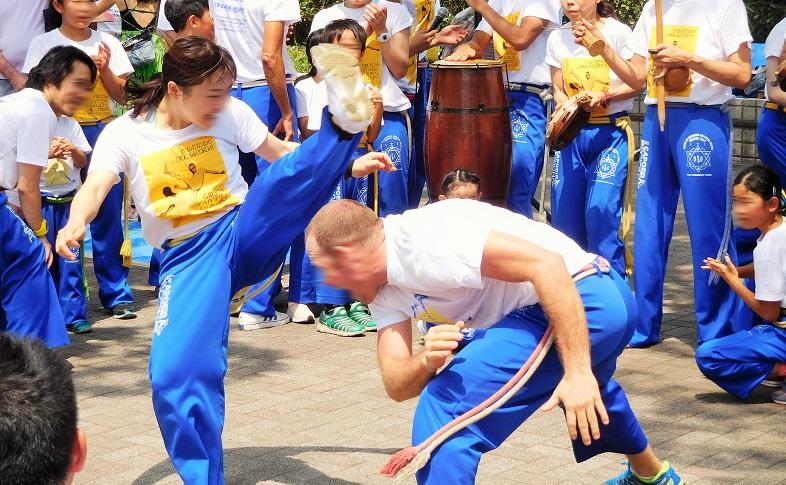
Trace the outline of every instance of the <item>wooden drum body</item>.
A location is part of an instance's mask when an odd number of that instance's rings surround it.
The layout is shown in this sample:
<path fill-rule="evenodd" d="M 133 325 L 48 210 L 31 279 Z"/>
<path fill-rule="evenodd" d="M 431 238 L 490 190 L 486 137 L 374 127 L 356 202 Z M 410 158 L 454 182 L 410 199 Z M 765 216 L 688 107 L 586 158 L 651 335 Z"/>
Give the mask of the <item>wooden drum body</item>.
<path fill-rule="evenodd" d="M 508 102 L 502 76 L 503 64 L 497 61 L 477 61 L 455 62 L 440 61 L 432 64 L 433 74 L 428 106 L 425 148 L 425 160 L 429 197 L 432 202 L 440 195 L 442 178 L 450 169 L 463 168 L 475 172 L 480 176 L 483 200 L 499 206 L 506 206 L 510 180 L 512 141 Z"/>

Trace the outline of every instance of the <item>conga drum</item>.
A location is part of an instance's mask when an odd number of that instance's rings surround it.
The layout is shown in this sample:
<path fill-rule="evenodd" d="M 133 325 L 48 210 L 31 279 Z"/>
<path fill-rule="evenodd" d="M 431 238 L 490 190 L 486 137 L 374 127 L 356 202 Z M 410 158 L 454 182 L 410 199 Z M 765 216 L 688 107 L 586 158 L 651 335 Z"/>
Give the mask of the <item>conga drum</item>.
<path fill-rule="evenodd" d="M 440 194 L 442 178 L 450 169 L 463 168 L 475 172 L 480 176 L 483 200 L 499 206 L 506 206 L 510 180 L 512 139 L 508 102 L 502 76 L 503 63 L 499 61 L 474 60 L 465 62 L 438 61 L 432 65 L 433 73 L 427 115 L 425 161 L 429 198 L 433 203 Z"/>

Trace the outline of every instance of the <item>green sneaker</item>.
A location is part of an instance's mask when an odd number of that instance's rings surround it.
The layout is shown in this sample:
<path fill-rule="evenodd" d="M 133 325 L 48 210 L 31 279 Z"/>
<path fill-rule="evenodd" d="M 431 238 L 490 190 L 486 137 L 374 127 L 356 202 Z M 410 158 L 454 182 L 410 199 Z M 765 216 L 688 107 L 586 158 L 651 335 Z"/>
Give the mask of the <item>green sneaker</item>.
<path fill-rule="evenodd" d="M 66 328 L 76 334 L 83 334 L 90 333 L 93 331 L 92 327 L 90 323 L 86 321 L 78 321 L 70 325 Z"/>
<path fill-rule="evenodd" d="M 320 332 L 332 334 L 340 336 L 356 336 L 364 334 L 365 330 L 365 326 L 350 318 L 345 307 L 341 305 L 330 310 L 321 312 L 318 320 L 317 329 Z"/>
<path fill-rule="evenodd" d="M 351 305 L 347 315 L 356 322 L 364 326 L 365 331 L 373 332 L 377 331 L 377 325 L 366 306 L 358 301 L 354 301 Z"/>

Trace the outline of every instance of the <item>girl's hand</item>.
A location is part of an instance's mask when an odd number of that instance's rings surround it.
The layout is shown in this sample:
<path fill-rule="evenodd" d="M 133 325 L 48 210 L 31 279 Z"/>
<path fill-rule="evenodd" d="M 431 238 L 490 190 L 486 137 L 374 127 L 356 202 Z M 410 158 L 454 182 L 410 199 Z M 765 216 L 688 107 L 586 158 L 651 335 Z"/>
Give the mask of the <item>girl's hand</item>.
<path fill-rule="evenodd" d="M 397 170 L 392 161 L 387 154 L 379 152 L 371 152 L 353 161 L 352 169 L 352 176 L 356 178 L 361 178 L 374 172 L 380 170 L 388 172 L 393 172 Z"/>
<path fill-rule="evenodd" d="M 739 280 L 739 274 L 737 269 L 727 254 L 725 257 L 725 263 L 710 257 L 705 259 L 702 268 L 712 271 L 718 274 L 722 279 L 728 283 L 735 280 Z"/>
<path fill-rule="evenodd" d="M 75 261 L 76 257 L 71 248 L 79 248 L 80 242 L 84 239 L 86 230 L 85 225 L 76 224 L 69 221 L 65 227 L 58 232 L 56 240 L 56 250 L 59 255 L 70 261 Z"/>
<path fill-rule="evenodd" d="M 383 104 L 383 99 L 380 90 L 371 85 L 367 85 L 367 88 L 369 99 L 374 105 L 374 109 L 382 108 Z"/>

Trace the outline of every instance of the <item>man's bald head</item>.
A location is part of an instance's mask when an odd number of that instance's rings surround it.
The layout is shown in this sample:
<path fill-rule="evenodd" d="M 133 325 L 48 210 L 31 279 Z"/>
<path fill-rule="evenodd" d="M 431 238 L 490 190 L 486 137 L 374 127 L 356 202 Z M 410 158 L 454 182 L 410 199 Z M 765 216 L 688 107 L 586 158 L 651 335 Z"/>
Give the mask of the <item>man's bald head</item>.
<path fill-rule="evenodd" d="M 364 246 L 382 234 L 382 220 L 375 215 L 373 211 L 366 206 L 356 201 L 350 200 L 338 200 L 329 203 L 318 211 L 308 226 L 306 232 L 307 238 L 311 238 L 322 248 L 327 248 L 339 246 Z"/>

